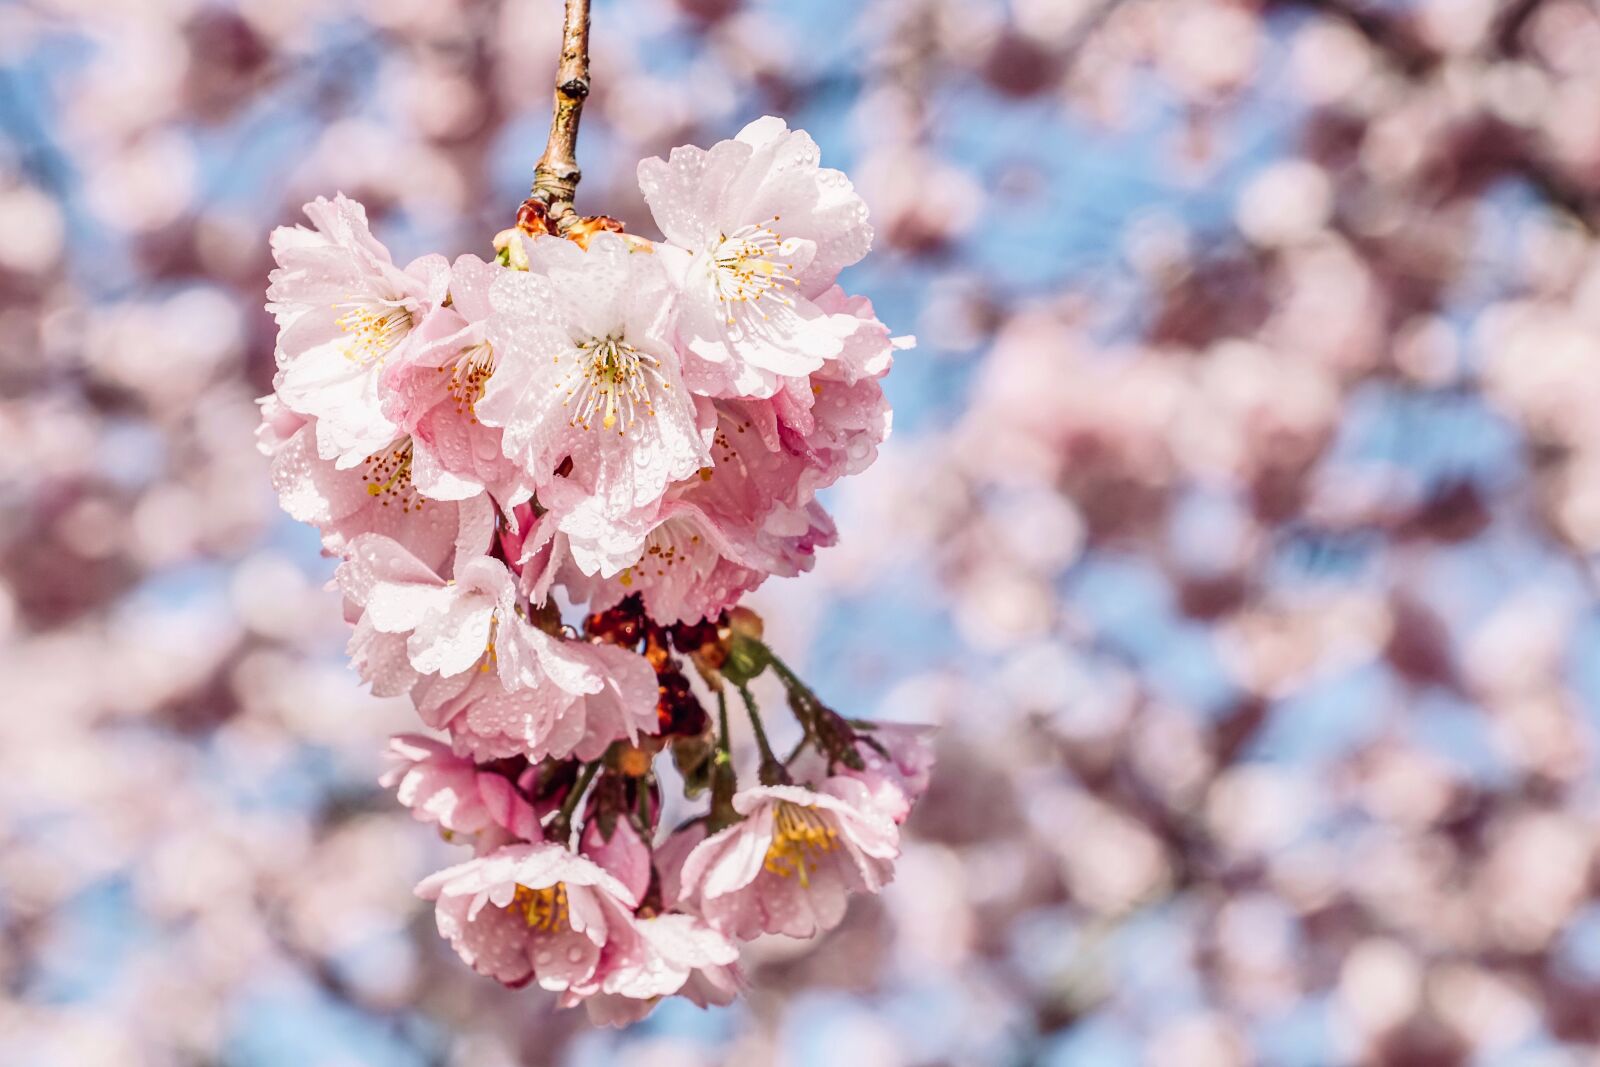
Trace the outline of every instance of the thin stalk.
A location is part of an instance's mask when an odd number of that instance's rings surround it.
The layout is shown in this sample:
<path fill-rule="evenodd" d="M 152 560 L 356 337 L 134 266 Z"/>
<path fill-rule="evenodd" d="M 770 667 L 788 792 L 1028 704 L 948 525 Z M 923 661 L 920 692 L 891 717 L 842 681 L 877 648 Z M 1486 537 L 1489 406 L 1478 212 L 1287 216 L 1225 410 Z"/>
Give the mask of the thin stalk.
<path fill-rule="evenodd" d="M 791 759 L 795 757 L 808 741 L 815 739 L 817 732 L 816 716 L 823 706 L 809 686 L 767 646 L 763 644 L 769 663 L 784 685 L 789 695 L 789 704 L 802 729 L 803 736 Z"/>
<path fill-rule="evenodd" d="M 810 687 L 785 663 L 767 646 L 763 645 L 771 666 L 780 678 L 791 697 L 791 705 L 799 705 L 794 709 L 804 719 L 803 724 L 809 733 L 811 727 L 811 718 L 816 708 L 821 707 L 821 702 Z"/>
<path fill-rule="evenodd" d="M 653 822 L 653 814 L 650 796 L 650 778 L 639 779 L 638 786 L 637 812 L 641 822 L 643 831 L 647 836 L 650 832 Z"/>
<path fill-rule="evenodd" d="M 713 833 L 739 820 L 739 816 L 732 803 L 737 786 L 731 753 L 731 734 L 725 686 L 719 684 L 715 690 L 718 702 L 719 734 L 717 749 L 714 758 L 711 789 L 712 793 L 707 828 Z"/>
<path fill-rule="evenodd" d="M 715 691 L 718 703 L 719 729 L 718 749 L 723 755 L 731 755 L 731 733 L 725 688 L 720 687 Z"/>
<path fill-rule="evenodd" d="M 762 759 L 759 774 L 764 785 L 785 784 L 788 779 L 784 766 L 777 758 L 772 749 L 754 698 L 747 686 L 740 683 L 737 687 L 745 704 Z"/>
<path fill-rule="evenodd" d="M 814 694 L 798 675 L 781 660 L 772 649 L 763 642 L 770 664 L 788 688 L 800 691 L 815 700 Z"/>
<path fill-rule="evenodd" d="M 565 845 L 570 835 L 572 817 L 581 798 L 587 791 L 600 766 L 600 760 L 585 765 L 580 772 L 569 793 L 550 826 L 552 838 Z"/>

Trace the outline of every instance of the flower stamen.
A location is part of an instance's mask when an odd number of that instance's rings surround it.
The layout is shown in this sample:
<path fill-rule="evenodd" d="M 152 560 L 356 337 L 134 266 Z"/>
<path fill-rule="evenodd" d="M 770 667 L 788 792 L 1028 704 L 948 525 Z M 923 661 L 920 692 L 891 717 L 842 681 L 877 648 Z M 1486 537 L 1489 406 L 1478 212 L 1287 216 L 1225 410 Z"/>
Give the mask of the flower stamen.
<path fill-rule="evenodd" d="M 511 908 L 521 913 L 527 925 L 532 929 L 555 932 L 569 926 L 567 891 L 564 883 L 559 882 L 551 886 L 535 889 L 520 884 L 516 886 Z"/>
<path fill-rule="evenodd" d="M 653 388 L 670 389 L 662 374 L 660 360 L 616 338 L 607 337 L 583 342 L 576 347 L 577 364 L 559 383 L 566 392 L 563 407 L 576 406 L 568 424 L 588 430 L 597 416 L 602 427 L 624 436 L 641 412 L 650 417 L 655 415 Z"/>
<path fill-rule="evenodd" d="M 774 834 L 764 861 L 764 868 L 780 877 L 797 877 L 802 887 L 808 888 L 810 874 L 816 872 L 824 855 L 837 847 L 837 833 L 814 809 L 784 801 L 778 803 L 774 815 Z"/>
<path fill-rule="evenodd" d="M 412 315 L 404 308 L 381 302 L 368 302 L 353 299 L 342 304 L 335 305 L 335 309 L 348 309 L 334 321 L 344 333 L 352 335 L 344 350 L 346 358 L 363 366 L 368 366 L 379 362 L 401 341 L 412 326 Z"/>
<path fill-rule="evenodd" d="M 411 480 L 413 449 L 412 439 L 408 436 L 391 449 L 370 455 L 365 461 L 367 472 L 362 477 L 368 496 L 381 497 L 381 506 L 389 507 L 392 502 L 398 502 L 403 512 L 421 509 L 424 501 L 413 492 Z"/>
<path fill-rule="evenodd" d="M 790 265 L 781 258 L 787 253 L 784 239 L 768 225 L 779 220 L 775 216 L 765 222 L 748 225 L 722 235 L 712 254 L 712 282 L 717 300 L 724 305 L 752 305 L 765 298 L 782 305 L 793 306 L 795 299 L 782 289 L 797 284 Z M 729 308 L 727 324 L 734 326 L 733 307 Z"/>
<path fill-rule="evenodd" d="M 495 354 L 491 343 L 483 342 L 463 350 L 452 365 L 438 367 L 440 372 L 451 371 L 447 391 L 456 404 L 456 414 L 469 417 L 471 424 L 478 424 L 475 408 L 476 402 L 482 398 L 488 381 L 494 372 L 496 364 Z"/>

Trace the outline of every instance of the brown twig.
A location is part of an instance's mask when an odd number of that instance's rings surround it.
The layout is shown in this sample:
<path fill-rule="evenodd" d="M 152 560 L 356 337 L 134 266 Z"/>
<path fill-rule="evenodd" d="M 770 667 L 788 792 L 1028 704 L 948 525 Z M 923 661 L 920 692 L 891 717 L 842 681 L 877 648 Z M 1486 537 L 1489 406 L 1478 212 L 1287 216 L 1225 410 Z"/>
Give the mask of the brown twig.
<path fill-rule="evenodd" d="M 579 219 L 573 208 L 573 199 L 581 174 L 575 157 L 576 143 L 583 106 L 590 89 L 588 44 L 590 0 L 566 0 L 562 47 L 558 67 L 551 125 L 545 149 L 536 166 L 531 196 L 549 206 L 548 217 L 563 232 Z"/>

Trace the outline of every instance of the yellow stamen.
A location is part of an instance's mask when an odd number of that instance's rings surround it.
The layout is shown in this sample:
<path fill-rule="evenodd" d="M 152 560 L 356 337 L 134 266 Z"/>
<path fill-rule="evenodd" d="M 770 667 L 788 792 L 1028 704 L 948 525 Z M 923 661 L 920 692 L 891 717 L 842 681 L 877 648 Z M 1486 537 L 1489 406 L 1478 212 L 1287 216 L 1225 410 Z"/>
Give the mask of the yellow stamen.
<path fill-rule="evenodd" d="M 671 389 L 660 371 L 660 360 L 618 339 L 609 337 L 580 343 L 576 348 L 577 364 L 562 380 L 559 387 L 566 389 L 563 407 L 575 405 L 576 409 L 569 421 L 571 426 L 589 429 L 597 415 L 602 427 L 623 436 L 641 411 L 652 418 L 655 414 L 653 391 Z"/>
<path fill-rule="evenodd" d="M 730 306 L 726 324 L 735 325 L 733 308 L 742 305 L 752 305 L 766 298 L 778 304 L 793 306 L 794 300 L 782 287 L 795 285 L 796 281 L 788 264 L 778 257 L 784 255 L 783 238 L 766 223 L 746 226 L 722 236 L 712 255 L 714 290 L 719 303 Z M 776 215 L 768 223 L 779 221 Z"/>
<path fill-rule="evenodd" d="M 352 336 L 344 351 L 346 358 L 365 366 L 378 362 L 401 341 L 412 326 L 411 314 L 403 308 L 380 302 L 366 302 L 353 299 L 343 304 L 335 305 L 335 309 L 347 309 L 335 321 L 342 331 Z"/>
<path fill-rule="evenodd" d="M 781 877 L 798 877 L 802 887 L 809 888 L 809 876 L 817 870 L 823 855 L 837 848 L 837 833 L 815 809 L 784 801 L 778 803 L 774 815 L 774 834 L 764 862 L 765 869 Z"/>
<path fill-rule="evenodd" d="M 519 911 L 530 928 L 553 932 L 566 928 L 569 924 L 568 913 L 567 891 L 564 883 L 559 882 L 552 886 L 534 889 L 518 884 L 510 908 Z"/>

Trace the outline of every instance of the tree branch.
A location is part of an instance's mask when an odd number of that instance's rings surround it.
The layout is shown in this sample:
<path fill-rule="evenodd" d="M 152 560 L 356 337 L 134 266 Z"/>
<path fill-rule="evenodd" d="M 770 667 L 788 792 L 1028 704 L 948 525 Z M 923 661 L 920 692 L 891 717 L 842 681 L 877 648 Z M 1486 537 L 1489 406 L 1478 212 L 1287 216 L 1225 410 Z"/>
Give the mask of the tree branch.
<path fill-rule="evenodd" d="M 549 219 L 564 231 L 578 220 L 572 204 L 581 173 L 576 161 L 576 143 L 583 106 L 590 89 L 588 41 L 589 31 L 589 0 L 566 0 L 562 47 L 558 65 L 552 119 L 546 147 L 535 168 L 531 197 L 547 205 Z"/>

